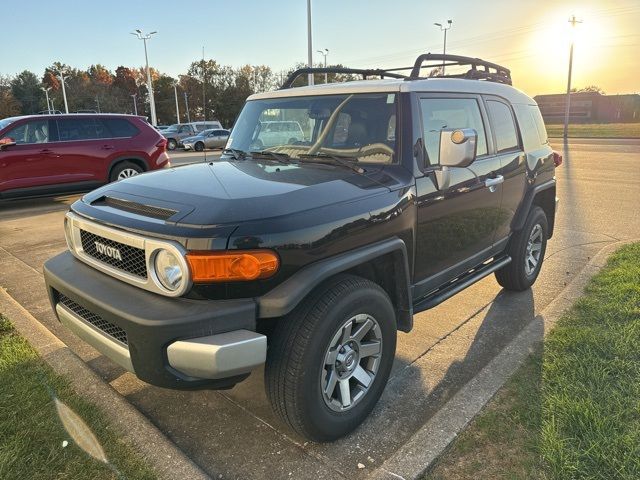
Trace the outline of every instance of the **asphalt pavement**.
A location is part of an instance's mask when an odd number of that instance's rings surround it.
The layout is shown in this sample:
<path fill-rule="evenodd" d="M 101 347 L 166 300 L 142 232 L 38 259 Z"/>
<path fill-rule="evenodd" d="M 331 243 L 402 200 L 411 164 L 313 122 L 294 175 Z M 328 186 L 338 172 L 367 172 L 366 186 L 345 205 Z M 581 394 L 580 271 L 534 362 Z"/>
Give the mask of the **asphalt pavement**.
<path fill-rule="evenodd" d="M 350 436 L 330 444 L 308 443 L 283 426 L 272 413 L 263 390 L 262 370 L 254 372 L 248 380 L 229 391 L 174 391 L 149 386 L 127 373 L 61 327 L 53 315 L 47 299 L 41 271 L 45 260 L 65 249 L 61 218 L 75 196 L 12 202 L 0 205 L 0 285 L 37 319 L 64 342 L 99 375 L 164 432 L 190 457 L 214 478 L 309 478 L 364 478 L 406 443 L 417 430 L 437 412 L 514 338 L 532 322 L 538 313 L 553 301 L 589 260 L 610 242 L 640 238 L 640 140 L 573 140 L 566 146 L 553 140 L 554 147 L 563 153 L 565 163 L 557 170 L 559 206 L 554 237 L 549 243 L 541 275 L 531 290 L 519 293 L 502 291 L 492 276 L 488 277 L 434 309 L 415 315 L 415 329 L 409 334 L 399 333 L 397 356 L 389 383 L 378 405 L 369 419 Z M 203 154 L 172 152 L 172 162 L 175 166 L 205 160 Z"/>

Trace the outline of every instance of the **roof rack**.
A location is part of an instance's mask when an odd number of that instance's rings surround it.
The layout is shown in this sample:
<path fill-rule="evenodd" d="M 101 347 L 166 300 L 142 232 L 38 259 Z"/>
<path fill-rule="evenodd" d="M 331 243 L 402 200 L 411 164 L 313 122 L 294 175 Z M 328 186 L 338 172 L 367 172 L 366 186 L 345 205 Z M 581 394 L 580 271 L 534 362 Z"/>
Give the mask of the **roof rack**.
<path fill-rule="evenodd" d="M 397 73 L 394 73 L 393 70 L 403 70 L 401 69 L 357 69 L 341 67 L 306 67 L 298 69 L 291 73 L 280 88 L 281 89 L 285 89 L 292 88 L 293 84 L 298 77 L 305 74 L 326 73 L 352 74 L 361 75 L 363 80 L 365 80 L 369 77 L 374 76 L 379 76 L 383 78 L 387 77 L 399 79 L 406 79 L 408 76 Z"/>
<path fill-rule="evenodd" d="M 409 78 L 410 80 L 423 78 L 420 74 L 421 69 L 426 68 L 433 68 L 453 66 L 468 66 L 472 67 L 466 73 L 450 75 L 436 75 L 436 77 L 443 78 L 459 78 L 479 80 L 483 80 L 512 85 L 510 70 L 500 65 L 477 58 L 463 56 L 444 54 L 435 54 L 427 53 L 419 56 L 415 62 Z M 429 63 L 425 64 L 425 62 L 437 62 L 439 63 Z M 483 67 L 481 70 L 477 67 Z"/>
<path fill-rule="evenodd" d="M 302 75 L 320 73 L 336 73 L 361 75 L 364 81 L 370 76 L 388 77 L 398 79 L 403 79 L 408 81 L 429 78 L 457 78 L 488 81 L 512 85 L 510 70 L 500 65 L 477 58 L 446 54 L 435 54 L 427 53 L 417 57 L 413 67 L 402 67 L 386 69 L 357 69 L 341 67 L 307 67 L 298 69 L 291 73 L 279 89 L 291 89 L 296 79 Z M 423 68 L 438 68 L 451 66 L 469 66 L 470 68 L 467 72 L 459 74 L 439 74 L 425 77 L 420 75 Z M 411 70 L 408 76 L 397 72 Z"/>

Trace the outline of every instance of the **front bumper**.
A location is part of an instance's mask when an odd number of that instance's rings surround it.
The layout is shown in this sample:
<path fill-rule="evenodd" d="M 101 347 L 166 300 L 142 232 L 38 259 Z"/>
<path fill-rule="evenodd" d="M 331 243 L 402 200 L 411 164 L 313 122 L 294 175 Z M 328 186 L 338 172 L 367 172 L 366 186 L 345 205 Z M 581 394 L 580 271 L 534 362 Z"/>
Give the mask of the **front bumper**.
<path fill-rule="evenodd" d="M 183 143 L 182 146 L 185 150 L 189 150 L 193 149 L 193 144 L 191 143 Z"/>
<path fill-rule="evenodd" d="M 253 299 L 209 301 L 165 297 L 136 288 L 102 273 L 74 258 L 70 252 L 65 252 L 46 262 L 44 268 L 45 280 L 51 303 L 60 321 L 82 339 L 124 368 L 135 373 L 141 380 L 154 385 L 170 388 L 228 388 L 247 377 L 251 370 L 266 361 L 266 337 L 255 332 L 256 324 L 256 305 Z"/>

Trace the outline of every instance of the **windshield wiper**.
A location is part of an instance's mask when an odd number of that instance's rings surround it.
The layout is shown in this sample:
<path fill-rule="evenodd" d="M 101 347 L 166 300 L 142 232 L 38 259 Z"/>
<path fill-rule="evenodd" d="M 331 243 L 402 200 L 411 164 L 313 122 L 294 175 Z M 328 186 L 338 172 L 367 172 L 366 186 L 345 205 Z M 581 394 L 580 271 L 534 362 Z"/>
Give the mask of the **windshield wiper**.
<path fill-rule="evenodd" d="M 277 161 L 283 164 L 291 164 L 291 158 L 289 154 L 283 153 L 277 153 L 272 151 L 266 150 L 261 151 L 250 151 L 249 154 L 254 158 L 258 156 L 261 157 L 268 157 Z"/>
<path fill-rule="evenodd" d="M 232 156 L 233 159 L 238 160 L 245 160 L 248 154 L 249 153 L 243 150 L 232 148 L 225 148 L 222 152 L 223 155 L 228 155 Z"/>
<path fill-rule="evenodd" d="M 362 167 L 356 165 L 357 161 L 353 157 L 330 154 L 323 152 L 312 154 L 301 154 L 298 156 L 301 162 L 306 162 L 328 164 L 343 166 L 352 170 L 362 175 L 365 171 Z"/>

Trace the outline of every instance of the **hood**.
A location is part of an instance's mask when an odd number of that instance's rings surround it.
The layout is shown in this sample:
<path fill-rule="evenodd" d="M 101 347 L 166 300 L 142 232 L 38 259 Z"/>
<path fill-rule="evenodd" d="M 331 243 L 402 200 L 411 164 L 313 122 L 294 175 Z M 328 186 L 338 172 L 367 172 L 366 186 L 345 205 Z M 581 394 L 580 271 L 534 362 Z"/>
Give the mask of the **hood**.
<path fill-rule="evenodd" d="M 143 205 L 172 209 L 175 213 L 164 221 L 183 226 L 195 226 L 202 228 L 207 226 L 234 225 L 244 222 L 288 215 L 388 192 L 395 182 L 378 167 L 368 168 L 364 175 L 341 167 L 310 164 L 300 165 L 280 165 L 247 161 L 219 161 L 211 163 L 203 163 L 167 169 L 141 175 L 107 185 L 86 195 L 83 199 L 83 204 L 96 206 L 106 198 L 136 202 Z"/>

